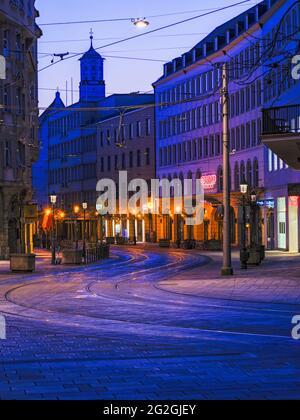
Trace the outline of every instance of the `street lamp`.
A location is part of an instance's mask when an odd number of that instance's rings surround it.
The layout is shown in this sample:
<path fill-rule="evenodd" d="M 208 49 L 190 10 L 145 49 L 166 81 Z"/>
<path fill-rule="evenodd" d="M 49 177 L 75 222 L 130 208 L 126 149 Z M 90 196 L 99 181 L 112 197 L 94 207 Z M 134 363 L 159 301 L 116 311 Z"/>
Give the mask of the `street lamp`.
<path fill-rule="evenodd" d="M 255 191 L 251 193 L 251 201 L 254 205 L 256 203 L 257 199 L 257 195 Z"/>
<path fill-rule="evenodd" d="M 88 207 L 88 203 L 84 202 L 83 201 L 82 206 L 84 215 L 83 228 L 83 256 L 84 262 L 86 265 L 86 211 Z"/>
<path fill-rule="evenodd" d="M 52 207 L 52 241 L 51 239 L 52 245 L 52 258 L 51 263 L 52 265 L 56 265 L 56 258 L 55 239 L 55 207 L 57 200 L 57 195 L 53 192 L 50 196 L 50 200 Z"/>
<path fill-rule="evenodd" d="M 147 18 L 134 18 L 136 19 L 132 19 L 132 23 L 138 28 L 140 29 L 144 29 L 148 27 L 150 23 L 150 22 L 145 19 Z"/>
<path fill-rule="evenodd" d="M 248 192 L 248 185 L 246 181 L 244 180 L 240 185 L 240 191 L 242 195 L 242 201 L 243 217 L 242 222 L 241 243 L 241 251 L 240 256 L 241 264 L 241 268 L 247 270 L 248 266 L 247 267 L 248 257 L 246 242 L 246 196 Z"/>
<path fill-rule="evenodd" d="M 137 213 L 135 209 L 133 212 L 134 220 L 133 218 L 134 223 L 133 223 L 134 239 L 133 237 L 134 241 L 134 245 L 136 246 L 137 244 L 136 229 L 136 217 Z"/>
<path fill-rule="evenodd" d="M 101 246 L 103 243 L 103 215 L 102 213 L 103 209 L 103 205 L 101 204 L 96 204 L 96 209 L 98 214 L 100 218 L 100 240 Z"/>
<path fill-rule="evenodd" d="M 177 246 L 179 250 L 181 246 L 181 214 L 182 210 L 181 207 L 177 206 L 175 210 L 177 221 L 176 220 L 177 226 Z"/>
<path fill-rule="evenodd" d="M 75 242 L 76 252 L 78 249 L 78 231 L 77 216 L 80 210 L 79 206 L 75 206 L 74 208 L 75 220 Z"/>

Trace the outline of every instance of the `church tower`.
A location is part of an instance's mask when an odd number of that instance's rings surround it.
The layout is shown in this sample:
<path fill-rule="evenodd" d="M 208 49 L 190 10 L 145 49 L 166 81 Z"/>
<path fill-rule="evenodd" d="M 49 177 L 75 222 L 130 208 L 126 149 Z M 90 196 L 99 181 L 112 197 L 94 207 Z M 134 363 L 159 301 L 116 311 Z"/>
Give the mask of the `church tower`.
<path fill-rule="evenodd" d="M 105 97 L 105 88 L 104 73 L 103 69 L 104 65 L 104 60 L 100 54 L 94 49 L 93 44 L 93 34 L 91 30 L 91 46 L 89 50 L 82 56 L 80 60 L 81 64 L 81 71 L 80 94 L 80 101 L 93 102 L 101 99 Z"/>

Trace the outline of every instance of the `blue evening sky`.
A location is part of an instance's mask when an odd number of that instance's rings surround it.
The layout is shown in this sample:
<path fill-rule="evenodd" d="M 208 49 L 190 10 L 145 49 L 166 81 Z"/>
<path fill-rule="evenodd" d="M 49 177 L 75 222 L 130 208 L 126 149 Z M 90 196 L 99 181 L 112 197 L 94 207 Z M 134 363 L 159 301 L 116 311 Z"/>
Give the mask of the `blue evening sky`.
<path fill-rule="evenodd" d="M 224 11 L 150 35 L 114 46 L 101 49 L 101 54 L 106 57 L 105 66 L 105 77 L 107 89 L 107 94 L 116 93 L 126 93 L 136 91 L 146 92 L 152 89 L 151 85 L 162 73 L 163 62 L 157 61 L 142 61 L 118 58 L 122 57 L 143 58 L 157 60 L 168 61 L 190 49 L 218 25 L 258 3 L 258 0 L 252 0 L 242 6 L 237 6 L 231 9 Z M 145 31 L 156 28 L 203 13 L 211 9 L 231 5 L 239 0 L 212 0 L 208 1 L 192 0 L 105 0 L 53 0 L 49 1 L 37 0 L 36 4 L 41 16 L 38 20 L 38 24 L 53 22 L 103 19 L 131 17 L 147 17 L 151 25 Z M 133 35 L 140 32 L 130 21 L 118 22 L 68 25 L 60 26 L 41 26 L 44 34 L 40 41 L 39 48 L 39 68 L 49 65 L 52 59 L 51 54 L 67 52 L 74 53 L 82 53 L 89 48 L 89 32 L 92 27 L 95 35 L 94 46 L 99 47 L 119 39 Z M 66 80 L 70 89 L 72 77 L 74 81 L 74 101 L 78 99 L 79 69 L 78 57 L 58 64 L 39 73 L 40 97 L 40 107 L 46 107 L 52 102 L 57 86 L 62 92 L 62 99 L 66 100 Z M 169 14 L 178 12 L 178 15 L 155 17 L 155 15 Z M 69 105 L 71 96 L 69 92 Z"/>

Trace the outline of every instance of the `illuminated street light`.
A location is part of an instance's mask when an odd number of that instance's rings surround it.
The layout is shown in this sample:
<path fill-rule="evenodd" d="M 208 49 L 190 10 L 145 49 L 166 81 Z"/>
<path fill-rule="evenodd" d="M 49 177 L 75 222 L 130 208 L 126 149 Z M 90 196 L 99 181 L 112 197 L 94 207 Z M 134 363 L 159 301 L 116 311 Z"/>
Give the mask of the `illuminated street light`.
<path fill-rule="evenodd" d="M 248 257 L 246 241 L 246 231 L 247 227 L 246 222 L 246 196 L 248 192 L 248 186 L 247 181 L 243 180 L 240 185 L 240 189 L 242 196 L 242 209 L 243 213 L 242 222 L 242 238 L 240 258 L 241 262 L 241 268 L 247 270 L 248 266 L 247 261 L 248 263 Z"/>
<path fill-rule="evenodd" d="M 53 192 L 50 196 L 50 201 L 52 205 L 52 236 L 51 234 L 52 240 L 51 239 L 52 246 L 52 256 L 51 263 L 52 265 L 56 265 L 56 258 L 55 239 L 55 207 L 57 200 L 57 195 Z"/>
<path fill-rule="evenodd" d="M 132 23 L 138 28 L 140 29 L 144 29 L 148 27 L 150 25 L 149 21 L 146 20 L 146 18 L 135 18 L 137 19 L 132 19 Z"/>
<path fill-rule="evenodd" d="M 100 219 L 100 240 L 101 246 L 103 243 L 103 213 L 102 215 L 103 209 L 103 205 L 99 203 L 96 204 L 97 215 L 99 215 Z"/>
<path fill-rule="evenodd" d="M 75 220 L 75 242 L 76 252 L 78 249 L 78 229 L 77 216 L 80 210 L 79 206 L 74 206 Z"/>
<path fill-rule="evenodd" d="M 246 195 L 248 191 L 248 185 L 246 181 L 243 181 L 240 185 L 240 190 L 241 194 Z"/>
<path fill-rule="evenodd" d="M 83 202 L 82 205 L 84 215 L 83 228 L 83 256 L 84 262 L 86 265 L 86 211 L 88 207 L 88 203 L 87 202 Z"/>

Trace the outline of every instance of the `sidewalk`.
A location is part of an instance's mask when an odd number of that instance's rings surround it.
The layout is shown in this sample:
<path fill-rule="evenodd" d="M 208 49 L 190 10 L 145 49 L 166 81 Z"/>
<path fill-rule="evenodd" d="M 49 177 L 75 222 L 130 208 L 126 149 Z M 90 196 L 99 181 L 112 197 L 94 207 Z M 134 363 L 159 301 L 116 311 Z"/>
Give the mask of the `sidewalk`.
<path fill-rule="evenodd" d="M 19 279 L 23 277 L 25 278 L 34 276 L 35 277 L 39 275 L 44 274 L 50 271 L 54 271 L 62 268 L 62 267 L 66 268 L 66 266 L 58 266 L 54 267 L 51 263 L 51 251 L 38 249 L 33 252 L 37 255 L 36 262 L 36 271 L 32 273 L 14 273 L 10 271 L 10 261 L 0 261 L 0 280 L 12 279 L 16 278 Z"/>
<path fill-rule="evenodd" d="M 233 301 L 240 301 L 256 303 L 270 303 L 300 305 L 300 254 L 291 254 L 275 251 L 267 253 L 265 261 L 258 267 L 250 267 L 245 271 L 240 269 L 239 258 L 238 253 L 233 253 L 234 277 L 221 277 L 220 272 L 222 264 L 222 253 L 201 252 L 202 255 L 207 256 L 211 258 L 211 262 L 200 269 L 195 269 L 188 272 L 188 276 L 184 273 L 175 276 L 171 279 L 160 282 L 157 286 L 159 289 L 174 293 L 213 299 L 219 299 Z"/>

